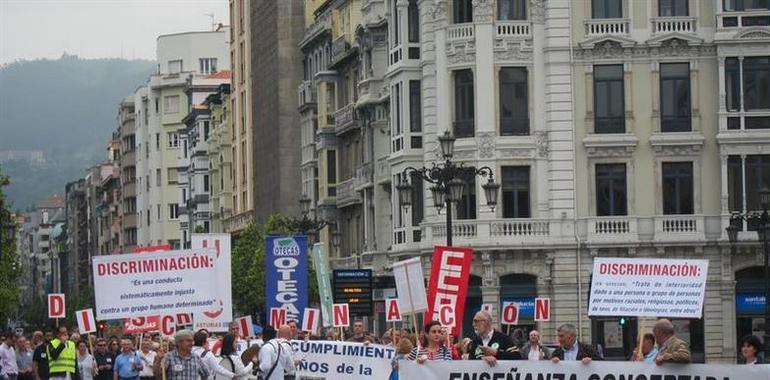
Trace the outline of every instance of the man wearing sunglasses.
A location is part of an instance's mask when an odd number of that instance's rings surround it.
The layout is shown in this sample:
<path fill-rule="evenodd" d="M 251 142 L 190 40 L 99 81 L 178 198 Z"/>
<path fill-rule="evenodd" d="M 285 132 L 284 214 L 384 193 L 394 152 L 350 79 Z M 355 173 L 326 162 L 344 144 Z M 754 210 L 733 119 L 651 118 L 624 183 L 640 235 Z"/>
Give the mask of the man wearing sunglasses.
<path fill-rule="evenodd" d="M 113 380 L 113 370 L 115 357 L 113 356 L 112 352 L 108 350 L 107 341 L 103 338 L 96 339 L 97 340 L 94 358 L 97 364 L 98 373 L 94 375 L 94 380 Z"/>

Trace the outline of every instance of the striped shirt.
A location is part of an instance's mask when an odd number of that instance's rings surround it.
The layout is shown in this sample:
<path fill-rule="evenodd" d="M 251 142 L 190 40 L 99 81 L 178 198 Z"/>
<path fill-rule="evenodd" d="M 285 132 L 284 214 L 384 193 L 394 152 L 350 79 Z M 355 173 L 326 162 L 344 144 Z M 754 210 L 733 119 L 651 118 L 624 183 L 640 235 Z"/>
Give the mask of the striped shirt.
<path fill-rule="evenodd" d="M 427 357 L 427 360 L 434 361 L 434 360 L 441 361 L 449 361 L 453 360 L 451 351 L 446 346 L 442 346 L 436 351 L 430 351 L 425 347 L 414 347 L 409 354 L 406 359 L 413 361 L 417 359 L 418 357 L 423 356 Z"/>

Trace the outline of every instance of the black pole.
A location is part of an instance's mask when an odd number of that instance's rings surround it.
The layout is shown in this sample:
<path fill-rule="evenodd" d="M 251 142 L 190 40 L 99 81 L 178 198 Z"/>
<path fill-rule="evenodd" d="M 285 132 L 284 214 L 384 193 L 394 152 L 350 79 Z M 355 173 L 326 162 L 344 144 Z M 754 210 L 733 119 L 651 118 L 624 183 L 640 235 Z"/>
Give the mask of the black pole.
<path fill-rule="evenodd" d="M 770 252 L 768 252 L 767 245 L 768 233 L 770 233 L 768 224 L 770 224 L 770 217 L 767 212 L 767 205 L 765 204 L 762 211 L 762 225 L 759 227 L 763 229 L 762 240 L 762 244 L 764 245 L 765 257 L 765 339 L 765 358 L 770 358 Z"/>
<path fill-rule="evenodd" d="M 446 213 L 447 242 L 447 246 L 452 246 L 452 202 L 449 198 L 447 193 L 445 204 L 446 203 L 447 212 Z"/>

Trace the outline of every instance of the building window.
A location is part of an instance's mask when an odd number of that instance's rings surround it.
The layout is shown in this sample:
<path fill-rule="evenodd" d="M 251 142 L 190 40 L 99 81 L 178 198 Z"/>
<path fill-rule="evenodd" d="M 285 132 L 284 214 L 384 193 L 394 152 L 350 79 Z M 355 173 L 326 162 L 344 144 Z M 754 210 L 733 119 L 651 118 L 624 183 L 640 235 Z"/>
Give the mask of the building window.
<path fill-rule="evenodd" d="M 164 96 L 164 104 L 163 106 L 164 110 L 164 114 L 169 114 L 178 113 L 180 105 L 180 99 L 179 95 L 175 95 L 171 96 Z"/>
<path fill-rule="evenodd" d="M 155 136 L 156 146 L 156 150 L 160 150 L 161 142 L 160 133 L 156 133 Z"/>
<path fill-rule="evenodd" d="M 476 191 L 475 168 L 468 168 L 466 177 L 471 178 L 470 182 L 467 182 L 461 199 L 457 203 L 457 219 L 477 219 L 476 200 Z"/>
<path fill-rule="evenodd" d="M 178 219 L 179 215 L 179 209 L 178 204 L 173 203 L 175 204 L 170 204 L 168 205 L 169 209 L 169 219 L 174 220 Z"/>
<path fill-rule="evenodd" d="M 526 6 L 527 0 L 498 0 L 498 20 L 527 20 L 527 8 Z"/>
<path fill-rule="evenodd" d="M 168 71 L 170 74 L 181 73 L 183 70 L 183 64 L 182 60 L 170 60 L 172 61 L 168 61 Z"/>
<path fill-rule="evenodd" d="M 626 164 L 597 164 L 595 168 L 596 194 L 596 206 L 597 216 L 606 216 L 627 215 L 626 168 Z"/>
<path fill-rule="evenodd" d="M 453 23 L 457 24 L 462 23 L 469 23 L 473 21 L 473 7 L 472 0 L 454 0 L 453 7 Z"/>
<path fill-rule="evenodd" d="M 160 187 L 161 185 L 161 178 L 162 174 L 161 173 L 161 169 L 156 169 L 156 186 Z"/>
<path fill-rule="evenodd" d="M 728 157 L 728 186 L 730 211 L 744 212 L 761 210 L 761 206 L 759 198 L 759 190 L 770 186 L 770 155 L 747 155 L 744 162 L 741 157 L 736 155 Z M 743 172 L 745 164 L 745 183 L 743 177 Z M 746 206 L 745 210 L 743 205 L 744 201 L 744 194 Z"/>
<path fill-rule="evenodd" d="M 769 5 L 768 0 L 724 0 L 724 11 L 744 11 L 751 10 L 768 9 Z"/>
<path fill-rule="evenodd" d="M 326 161 L 327 168 L 328 196 L 332 197 L 336 196 L 337 171 L 336 166 L 336 151 L 331 150 L 327 152 L 327 163 Z"/>
<path fill-rule="evenodd" d="M 203 178 L 203 188 L 204 192 L 209 192 L 210 190 L 210 180 L 209 175 L 204 175 Z"/>
<path fill-rule="evenodd" d="M 410 132 L 414 134 L 418 134 L 422 133 L 422 114 L 421 91 L 421 80 L 409 80 L 409 114 Z M 422 148 L 422 136 L 411 136 L 411 149 L 418 149 Z"/>
<path fill-rule="evenodd" d="M 623 65 L 594 65 L 594 97 L 595 133 L 625 133 L 624 102 L 624 92 Z"/>
<path fill-rule="evenodd" d="M 762 57 L 745 57 L 742 61 L 735 57 L 725 58 L 725 71 L 726 107 L 730 112 L 751 111 L 765 111 L 770 110 L 770 56 Z M 727 123 L 728 129 L 741 129 L 741 123 L 745 129 L 770 129 L 770 116 L 755 116 L 748 114 L 742 117 L 738 116 L 728 116 Z M 743 66 L 741 71 L 741 62 Z"/>
<path fill-rule="evenodd" d="M 179 146 L 179 137 L 178 133 L 174 132 L 170 132 L 169 134 L 168 132 L 168 148 L 178 148 Z"/>
<path fill-rule="evenodd" d="M 199 69 L 200 73 L 204 74 L 208 74 L 213 73 L 217 71 L 217 58 L 199 58 Z"/>
<path fill-rule="evenodd" d="M 210 121 L 203 121 L 203 137 L 204 141 L 207 141 L 209 139 L 210 129 Z"/>
<path fill-rule="evenodd" d="M 530 170 L 529 166 L 504 166 L 502 169 L 502 188 L 503 218 L 531 218 L 530 203 Z"/>
<path fill-rule="evenodd" d="M 161 205 L 159 204 L 157 205 L 156 206 L 157 220 L 160 221 L 162 217 L 161 214 Z"/>
<path fill-rule="evenodd" d="M 501 135 L 505 136 L 520 135 L 529 135 L 528 100 L 528 86 L 527 69 L 522 67 L 505 67 L 500 70 L 499 80 L 500 84 L 500 127 Z"/>
<path fill-rule="evenodd" d="M 455 109 L 454 134 L 456 138 L 470 137 L 474 137 L 474 106 L 474 82 L 473 73 L 470 69 L 454 70 L 454 75 Z"/>
<path fill-rule="evenodd" d="M 659 7 L 658 11 L 660 17 L 680 17 L 689 15 L 689 9 L 688 0 L 659 0 Z"/>
<path fill-rule="evenodd" d="M 668 215 L 675 214 L 693 214 L 694 207 L 693 172 L 693 166 L 692 162 L 667 162 L 662 164 L 662 175 L 663 209 L 664 214 Z"/>
<path fill-rule="evenodd" d="M 392 6 L 393 27 L 392 30 L 393 46 L 398 46 L 400 43 L 400 23 L 398 9 L 398 4 L 397 4 L 399 0 L 391 0 Z"/>
<path fill-rule="evenodd" d="M 419 11 L 418 7 L 417 0 L 409 0 L 407 11 L 408 19 L 408 42 L 413 43 L 420 43 L 419 17 Z"/>
<path fill-rule="evenodd" d="M 669 63 L 665 64 L 660 64 L 660 86 L 661 132 L 684 132 L 691 131 L 691 115 L 690 72 L 688 63 Z"/>
<path fill-rule="evenodd" d="M 420 176 L 416 173 L 411 173 L 412 194 L 411 217 L 411 225 L 418 228 L 424 217 L 424 182 Z"/>
<path fill-rule="evenodd" d="M 622 6 L 622 0 L 592 0 L 592 18 L 597 19 L 619 18 L 623 18 Z"/>
<path fill-rule="evenodd" d="M 177 168 L 168 168 L 167 171 L 167 176 L 168 184 L 177 184 L 178 182 L 178 172 Z"/>

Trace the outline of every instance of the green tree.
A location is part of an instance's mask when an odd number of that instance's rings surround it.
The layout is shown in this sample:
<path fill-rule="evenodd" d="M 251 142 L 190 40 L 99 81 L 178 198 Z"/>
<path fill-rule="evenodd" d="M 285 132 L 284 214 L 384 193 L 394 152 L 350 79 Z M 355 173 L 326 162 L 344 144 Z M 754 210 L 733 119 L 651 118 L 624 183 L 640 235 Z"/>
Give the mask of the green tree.
<path fill-rule="evenodd" d="M 4 188 L 10 184 L 9 178 L 3 175 L 0 169 L 0 234 L 2 234 L 2 241 L 0 245 L 0 323 L 5 323 L 9 318 L 15 319 L 20 297 L 20 291 L 17 281 L 20 274 L 20 263 L 16 247 L 15 234 L 9 237 L 7 232 L 11 225 L 16 223 L 11 217 L 10 206 L 6 200 Z"/>
<path fill-rule="evenodd" d="M 265 243 L 267 236 L 272 234 L 283 235 L 292 235 L 298 233 L 289 228 L 289 218 L 280 214 L 276 214 L 271 216 L 265 224 L 261 225 L 250 224 L 241 234 L 234 238 L 234 245 L 232 251 L 232 292 L 234 308 L 234 314 L 247 315 L 263 314 L 265 309 L 265 290 L 266 286 L 265 265 Z M 319 299 L 315 271 L 308 256 L 308 274 L 309 304 Z"/>

